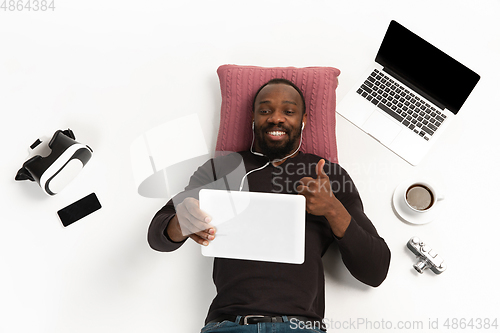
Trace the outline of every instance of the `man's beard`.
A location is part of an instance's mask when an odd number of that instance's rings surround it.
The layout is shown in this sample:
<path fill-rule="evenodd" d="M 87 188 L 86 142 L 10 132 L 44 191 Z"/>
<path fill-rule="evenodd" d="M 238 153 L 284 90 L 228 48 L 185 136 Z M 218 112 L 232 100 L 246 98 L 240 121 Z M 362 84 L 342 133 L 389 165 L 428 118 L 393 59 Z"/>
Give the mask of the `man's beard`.
<path fill-rule="evenodd" d="M 293 152 L 297 147 L 300 137 L 301 133 L 301 129 L 295 132 L 293 132 L 286 128 L 283 127 L 279 128 L 287 133 L 284 135 L 288 135 L 288 139 L 284 142 L 272 142 L 269 144 L 267 140 L 264 139 L 265 133 L 276 126 L 272 125 L 260 130 L 255 133 L 258 146 L 260 149 L 262 154 L 266 156 L 272 161 L 279 159 L 282 159 Z"/>

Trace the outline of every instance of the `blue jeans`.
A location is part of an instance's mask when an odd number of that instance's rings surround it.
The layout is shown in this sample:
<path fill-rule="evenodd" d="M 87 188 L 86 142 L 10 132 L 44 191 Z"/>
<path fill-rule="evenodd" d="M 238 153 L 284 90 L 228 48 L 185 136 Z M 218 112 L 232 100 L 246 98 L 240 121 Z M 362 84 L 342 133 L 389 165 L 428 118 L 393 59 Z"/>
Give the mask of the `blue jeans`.
<path fill-rule="evenodd" d="M 235 323 L 240 321 L 241 316 L 238 316 L 235 321 L 228 321 L 209 323 L 204 327 L 202 328 L 201 333 L 326 333 L 319 329 L 319 323 L 307 323 L 296 321 L 290 321 L 283 315 L 284 322 L 280 323 L 262 323 L 246 325 L 242 325 Z"/>

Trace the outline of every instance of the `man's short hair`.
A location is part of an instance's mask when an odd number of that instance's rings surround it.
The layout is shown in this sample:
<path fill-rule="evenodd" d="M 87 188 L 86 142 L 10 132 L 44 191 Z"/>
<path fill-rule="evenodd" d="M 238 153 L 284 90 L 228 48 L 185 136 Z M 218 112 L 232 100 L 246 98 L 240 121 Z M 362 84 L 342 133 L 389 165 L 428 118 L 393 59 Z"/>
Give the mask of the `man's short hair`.
<path fill-rule="evenodd" d="M 280 78 L 275 78 L 262 85 L 257 91 L 254 96 L 252 107 L 252 111 L 255 112 L 255 105 L 256 99 L 261 90 L 266 86 L 272 84 L 285 84 L 293 87 L 299 94 L 301 98 L 302 102 L 303 111 L 302 115 L 306 114 L 306 105 L 304 96 L 301 90 L 292 82 L 286 79 Z"/>

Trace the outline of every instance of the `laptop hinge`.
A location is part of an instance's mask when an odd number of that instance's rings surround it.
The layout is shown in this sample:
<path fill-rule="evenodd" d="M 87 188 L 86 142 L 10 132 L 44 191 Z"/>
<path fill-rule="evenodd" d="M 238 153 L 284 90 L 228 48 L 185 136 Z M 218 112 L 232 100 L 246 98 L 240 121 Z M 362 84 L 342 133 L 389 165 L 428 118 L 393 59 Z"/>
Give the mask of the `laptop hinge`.
<path fill-rule="evenodd" d="M 419 94 L 427 99 L 438 107 L 442 110 L 443 110 L 447 107 L 441 103 L 431 96 L 416 87 L 407 80 L 393 71 L 386 67 L 384 67 L 383 70 L 384 71 L 395 78 L 403 83 Z"/>

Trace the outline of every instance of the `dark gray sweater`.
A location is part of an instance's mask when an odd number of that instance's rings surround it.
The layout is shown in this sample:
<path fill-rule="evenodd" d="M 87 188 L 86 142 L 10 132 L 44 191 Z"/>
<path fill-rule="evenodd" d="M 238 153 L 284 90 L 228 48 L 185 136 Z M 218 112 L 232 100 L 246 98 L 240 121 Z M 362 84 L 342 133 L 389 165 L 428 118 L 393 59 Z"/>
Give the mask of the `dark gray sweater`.
<path fill-rule="evenodd" d="M 390 261 L 390 250 L 364 212 L 360 197 L 350 177 L 345 170 L 337 164 L 326 162 L 324 169 L 330 180 L 334 194 L 352 216 L 350 224 L 342 238 L 337 238 L 333 233 L 325 217 L 306 214 L 305 261 L 302 265 L 218 258 L 214 258 L 213 280 L 217 289 L 217 295 L 214 299 L 207 315 L 206 322 L 224 315 L 246 315 L 250 314 L 303 316 L 316 320 L 323 320 L 325 304 L 324 285 L 324 272 L 321 258 L 331 243 L 336 242 L 345 265 L 352 275 L 361 282 L 375 287 L 381 284 L 387 275 Z M 245 173 L 265 165 L 268 159 L 245 151 L 209 160 L 194 173 L 186 189 L 157 212 L 152 221 L 148 233 L 148 242 L 153 249 L 167 252 L 175 250 L 184 243 L 171 242 L 166 233 L 166 228 L 170 220 L 175 214 L 174 202 L 179 203 L 186 197 L 191 196 L 198 199 L 198 191 L 202 188 L 225 189 L 238 190 L 240 182 Z M 247 177 L 248 183 L 243 190 L 248 190 L 257 192 L 296 193 L 297 182 L 304 177 L 316 177 L 315 166 L 321 157 L 300 152 L 293 158 L 288 158 L 284 163 L 277 167 L 270 165 L 261 170 L 250 173 Z"/>

